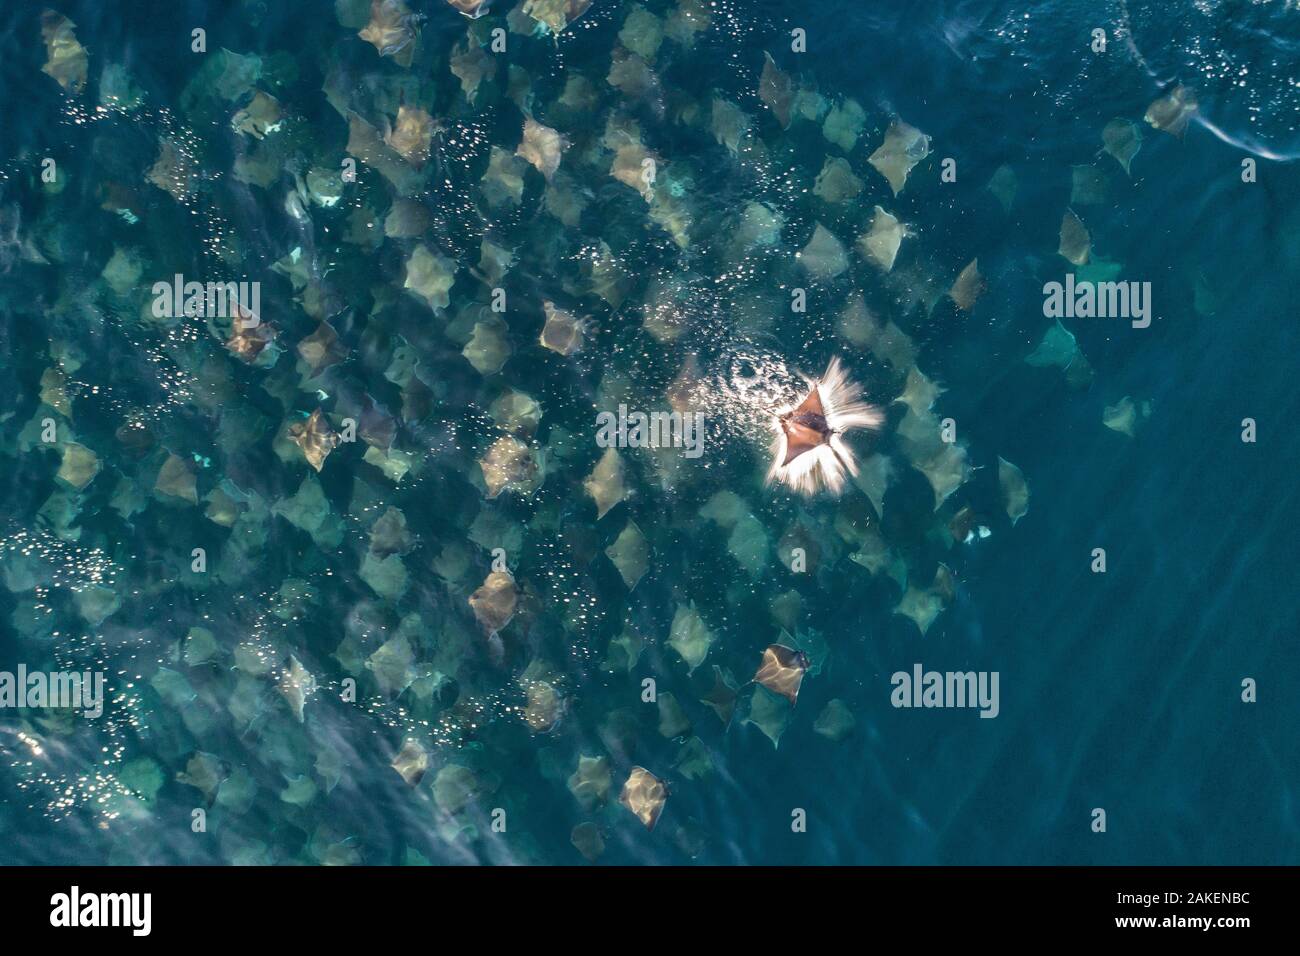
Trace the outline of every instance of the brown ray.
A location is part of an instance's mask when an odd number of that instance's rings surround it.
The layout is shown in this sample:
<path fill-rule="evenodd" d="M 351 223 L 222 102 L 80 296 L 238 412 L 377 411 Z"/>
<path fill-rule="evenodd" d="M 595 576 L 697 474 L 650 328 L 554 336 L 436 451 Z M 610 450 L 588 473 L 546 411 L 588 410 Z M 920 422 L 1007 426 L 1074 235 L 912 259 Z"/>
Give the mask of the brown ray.
<path fill-rule="evenodd" d="M 802 680 L 809 665 L 808 658 L 802 652 L 775 643 L 765 649 L 760 667 L 753 680 L 771 691 L 787 698 L 793 706 L 796 702 Z"/>
<path fill-rule="evenodd" d="M 787 465 L 797 457 L 827 442 L 829 438 L 830 432 L 825 419 L 823 406 L 818 389 L 814 386 L 797 408 L 781 417 L 780 424 L 787 442 L 786 455 L 782 465 Z"/>

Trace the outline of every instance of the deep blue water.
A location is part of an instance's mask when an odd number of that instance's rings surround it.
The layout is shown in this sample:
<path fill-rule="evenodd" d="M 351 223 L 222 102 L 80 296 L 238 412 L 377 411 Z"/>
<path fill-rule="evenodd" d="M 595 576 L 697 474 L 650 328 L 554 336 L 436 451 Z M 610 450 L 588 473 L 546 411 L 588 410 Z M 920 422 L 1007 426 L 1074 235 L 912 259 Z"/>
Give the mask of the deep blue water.
<path fill-rule="evenodd" d="M 692 48 L 666 37 L 653 60 L 658 89 L 634 100 L 605 82 L 631 4 L 600 0 L 558 40 L 510 33 L 502 73 L 468 102 L 447 61 L 472 24 L 438 0 L 426 0 L 412 67 L 379 56 L 329 3 L 59 3 L 89 55 L 86 89 L 68 93 L 41 71 L 40 4 L 8 3 L 0 17 L 0 344 L 3 348 L 0 668 L 103 668 L 114 696 L 100 721 L 0 709 L 0 862 L 581 863 L 571 831 L 595 823 L 606 863 L 921 864 L 1291 864 L 1300 856 L 1296 543 L 1296 284 L 1300 277 L 1300 12 L 1278 3 L 828 3 L 796 12 L 787 4 L 720 0 Z M 879 515 L 859 488 L 806 500 L 764 484 L 766 428 L 722 397 L 739 354 L 812 375 L 838 354 L 889 416 L 880 434 L 853 439 L 862 454 L 886 454 L 896 470 Z M 427 210 L 422 232 L 366 246 L 344 239 L 354 209 L 382 220 L 399 189 L 366 163 L 337 206 L 285 211 L 297 174 L 339 167 L 349 130 L 323 86 L 378 128 L 404 104 L 426 109 L 445 126 L 410 192 Z M 1152 288 L 1154 321 L 1064 319 L 1094 373 L 1085 384 L 1025 362 L 1048 328 L 1041 287 L 1072 268 L 1056 250 L 1075 165 L 1094 166 L 1106 186 L 1102 202 L 1076 205 L 1097 256 Z M 676 461 L 670 486 L 646 452 L 625 451 L 629 497 L 600 519 L 582 485 L 600 456 L 591 419 L 623 394 L 655 408 L 691 352 L 698 356 L 711 430 L 700 462 Z M 933 414 L 954 420 L 972 472 L 940 509 L 897 434 L 904 368 L 842 336 L 836 319 L 855 293 L 915 343 L 914 366 L 943 387 Z M 276 432 L 319 408 L 334 419 L 376 404 L 419 468 L 396 485 L 362 458 L 369 440 L 335 448 L 317 478 L 338 532 L 314 537 L 270 510 L 316 474 Z M 161 326 L 142 317 L 152 283 L 174 275 L 257 279 L 283 354 L 264 367 L 240 362 L 200 320 Z M 528 166 L 518 207 L 490 203 L 481 184 L 492 145 L 514 153 L 524 115 L 508 94 L 507 65 L 531 80 L 530 113 L 571 140 L 559 168 L 588 199 L 579 224 L 565 227 L 543 207 L 544 178 Z M 764 647 L 788 641 L 768 602 L 791 590 L 803 599 L 794 639 L 827 646 L 824 666 L 807 676 L 778 747 L 741 716 Z M 633 190 L 611 178 L 601 141 L 611 114 L 636 121 L 690 214 L 689 244 L 679 249 Z M 540 488 L 486 498 L 479 461 L 503 433 L 488 409 L 507 386 L 535 397 L 544 414 L 529 446 L 547 455 Z M 802 88 L 863 107 L 864 130 L 846 153 L 804 119 L 784 130 L 757 95 L 764 51 Z M 937 670 L 998 671 L 1001 713 L 891 708 L 890 675 L 918 663 Z M 276 96 L 290 121 L 259 143 L 229 127 L 238 106 L 193 77 L 221 49 L 262 58 L 257 88 Z M 907 583 L 926 588 L 940 562 L 954 572 L 956 592 L 925 634 L 897 613 L 901 580 L 851 562 L 844 527 L 879 527 Z M 508 362 L 483 375 L 460 354 L 492 288 L 475 276 L 483 238 L 517 250 L 506 276 Z M 403 593 L 384 597 L 361 576 L 376 515 L 400 509 L 411 534 Z M 896 197 L 868 161 L 895 115 L 930 136 L 932 150 Z M 521 595 L 514 619 L 490 641 L 468 606 L 500 541 Z M 738 494 L 771 545 L 753 573 L 699 509 L 722 491 Z M 420 243 L 458 263 L 448 306 L 434 310 L 402 289 L 407 259 Z M 707 104 L 717 95 L 741 107 L 767 160 L 742 163 L 710 135 Z M 851 248 L 880 204 L 910 227 L 888 276 Z M 166 135 L 194 152 L 197 176 L 187 204 L 145 180 Z M 844 274 L 810 282 L 793 258 L 820 221 L 850 250 Z M 545 299 L 590 319 L 585 348 L 569 358 L 539 348 Z M 670 794 L 653 831 L 617 802 L 633 765 L 666 779 Z M 717 640 L 693 675 L 667 642 L 676 608 L 693 604 Z M 1148 106 L 1178 82 L 1197 90 L 1200 107 L 1181 140 L 1142 121 Z M 764 202 L 785 221 L 774 249 L 732 255 L 738 215 L 748 202 Z M 653 549 L 645 577 L 630 591 L 603 552 L 632 518 Z M 347 356 L 306 386 L 293 348 L 328 319 Z M 64 357 L 70 406 L 54 448 L 41 446 L 42 375 Z M 416 681 L 394 693 L 363 663 L 397 633 L 408 638 Z M 810 194 L 825 158 L 845 156 L 864 192 L 832 209 Z M 521 719 L 522 675 L 551 685 L 565 705 L 556 725 L 539 733 Z M 565 784 L 582 755 L 607 759 L 611 785 L 602 806 L 584 807 Z M 643 304 L 675 282 L 684 333 L 665 344 L 643 329 Z M 263 503 L 232 530 L 204 515 L 222 479 Z M 1129 176 L 1102 150 L 1101 128 L 1118 116 L 1143 130 Z M 275 686 L 292 654 L 319 684 L 298 723 Z M 54 477 L 69 439 L 95 451 L 101 470 L 74 494 Z M 98 623 L 77 607 L 94 567 L 111 567 L 119 607 Z M 195 472 L 197 505 L 152 493 L 154 477 L 170 453 Z M 703 702 L 714 664 L 733 674 L 743 709 L 725 726 Z M 600 296 L 585 264 L 604 240 L 628 285 L 618 305 Z M 1029 512 L 1013 525 L 1000 505 L 998 456 L 1024 472 Z M 141 105 L 95 115 L 108 65 L 124 65 Z M 641 701 L 645 677 L 679 701 L 691 728 L 670 740 L 659 732 L 661 707 Z M 966 313 L 942 294 L 975 257 L 988 289 Z M 476 794 L 452 813 L 433 787 L 448 766 L 474 775 Z M 429 753 L 428 772 L 412 788 L 388 766 L 407 737 Z M 1150 409 L 1131 436 L 1103 426 L 1103 411 L 1127 396 Z M 601 666 L 625 627 L 647 642 L 630 674 Z M 804 575 L 783 566 L 777 543 L 797 524 L 815 559 Z M 831 699 L 854 714 L 853 733 L 836 742 L 813 729 Z M 142 263 L 136 282 L 115 293 L 100 274 L 123 248 Z M 555 104 L 572 75 L 592 80 L 596 105 L 567 113 Z M 943 529 L 967 505 L 992 534 L 953 544 Z M 236 161 L 278 149 L 266 186 L 239 182 Z M 403 343 L 420 362 L 422 389 L 385 377 Z M 307 261 L 307 296 L 270 267 L 297 247 Z M 184 638 L 197 625 L 214 635 L 213 662 L 187 663 Z M 1019 182 L 1009 211 L 985 187 L 1003 165 Z M 212 794 L 181 779 L 197 753 L 216 770 Z M 682 749 L 700 747 L 714 766 L 698 777 L 681 769 Z M 501 1 L 472 30 L 485 40 L 513 5 Z M 312 592 L 294 611 L 280 598 L 285 580 Z M 57 160 L 60 190 L 39 181 L 44 156 Z M 205 547 L 211 571 L 190 573 L 191 548 Z M 266 673 L 235 652 L 242 643 L 267 656 Z M 808 313 L 788 311 L 794 286 L 808 289 Z M 189 51 L 193 27 L 206 28 L 208 53 Z M 807 53 L 789 51 L 792 28 L 807 30 Z M 1106 549 L 1107 573 L 1089 571 L 1093 548 Z M 1104 54 L 1088 48 L 1095 27 L 1108 31 Z M 464 554 L 467 571 L 448 574 L 447 553 Z M 147 442 L 119 434 L 125 422 L 141 423 Z M 807 811 L 807 833 L 791 832 L 793 809 Z M 359 702 L 339 699 L 350 676 Z"/>

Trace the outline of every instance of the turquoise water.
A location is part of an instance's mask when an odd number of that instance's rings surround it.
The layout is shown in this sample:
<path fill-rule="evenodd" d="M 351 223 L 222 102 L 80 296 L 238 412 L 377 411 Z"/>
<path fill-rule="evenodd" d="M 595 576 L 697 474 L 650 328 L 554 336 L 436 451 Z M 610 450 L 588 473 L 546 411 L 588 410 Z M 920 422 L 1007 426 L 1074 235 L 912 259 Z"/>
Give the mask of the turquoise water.
<path fill-rule="evenodd" d="M 623 864 L 1296 863 L 1297 855 L 1296 455 L 1288 427 L 1299 419 L 1293 289 L 1300 272 L 1298 12 L 1282 3 L 831 3 L 804 10 L 763 2 L 596 3 L 555 37 L 503 0 L 477 21 L 426 0 L 381 48 L 363 39 L 368 3 L 60 4 L 86 60 L 47 76 L 40 4 L 7 4 L 0 19 L 0 330 L 3 352 L 0 670 L 102 670 L 108 684 L 104 715 L 0 707 L 0 861 L 7 863 L 580 863 Z M 880 431 L 846 436 L 864 471 L 839 497 L 765 484 L 773 415 L 836 355 L 886 415 Z M 595 441 L 597 412 L 666 409 L 670 385 L 682 408 L 705 413 L 703 455 L 621 447 L 624 493 L 601 515 L 586 485 L 606 451 Z M 1067 276 L 1150 283 L 1152 320 L 1063 318 L 1084 359 L 1043 364 L 1043 286 Z M 154 316 L 154 283 L 180 275 L 199 282 L 257 281 L 269 344 L 232 335 L 231 316 Z M 891 674 L 928 669 L 999 673 L 999 712 L 891 707 Z M 930 140 L 899 193 L 870 162 L 897 117 Z M 770 644 L 803 649 L 809 665 L 793 708 L 751 681 Z M 636 766 L 665 781 L 669 795 L 652 830 L 618 800 Z M 553 176 L 515 156 L 527 115 L 567 140 Z M 879 206 L 907 227 L 890 271 L 858 245 Z M 1182 84 L 1199 102 L 1180 137 L 1146 123 L 1147 108 Z M 547 302 L 583 321 L 582 349 L 567 355 L 541 346 Z M 288 432 L 317 412 L 340 439 L 316 470 Z M 803 251 L 820 223 L 843 247 L 842 271 L 815 275 Z M 1075 267 L 1057 252 L 1067 208 L 1090 232 L 1091 264 Z M 1102 129 L 1120 118 L 1142 134 L 1128 171 L 1103 150 Z M 645 541 L 644 576 L 616 568 L 605 552 L 633 524 Z M 796 104 L 787 129 L 761 90 L 765 51 Z M 838 203 L 813 190 L 828 159 L 846 163 L 858 190 Z M 1027 512 L 1012 523 L 998 459 L 1015 464 L 1028 486 Z M 713 641 L 692 671 L 680 640 L 692 610 Z M 986 288 L 966 309 L 947 293 L 973 259 Z M 483 608 L 491 581 L 518 595 L 508 622 Z M 491 449 L 522 456 L 494 496 Z M 714 711 L 715 672 L 737 693 L 730 721 Z M 860 106 L 860 130 L 847 141 L 824 124 Z M 921 599 L 937 612 L 924 631 L 904 611 Z M 443 303 L 427 268 L 455 275 Z M 935 444 L 947 418 L 957 441 Z"/>

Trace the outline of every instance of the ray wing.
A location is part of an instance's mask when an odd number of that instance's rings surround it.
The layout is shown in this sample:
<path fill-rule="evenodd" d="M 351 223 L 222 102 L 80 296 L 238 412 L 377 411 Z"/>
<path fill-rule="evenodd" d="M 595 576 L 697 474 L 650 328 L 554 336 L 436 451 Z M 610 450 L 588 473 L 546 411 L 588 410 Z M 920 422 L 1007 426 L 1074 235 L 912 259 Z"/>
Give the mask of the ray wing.
<path fill-rule="evenodd" d="M 825 442 L 826 436 L 821 432 L 808 426 L 792 421 L 782 421 L 781 426 L 786 439 L 786 453 L 782 466 L 788 465 L 791 461 Z"/>

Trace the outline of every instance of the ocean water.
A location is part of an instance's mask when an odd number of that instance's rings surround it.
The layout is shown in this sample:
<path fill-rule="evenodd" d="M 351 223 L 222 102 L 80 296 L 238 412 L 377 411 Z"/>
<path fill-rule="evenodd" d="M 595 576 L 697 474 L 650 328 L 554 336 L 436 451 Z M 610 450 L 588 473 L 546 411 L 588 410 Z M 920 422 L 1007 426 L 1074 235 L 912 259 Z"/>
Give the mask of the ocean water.
<path fill-rule="evenodd" d="M 0 863 L 313 864 L 1291 864 L 1300 856 L 1295 454 L 1296 284 L 1300 279 L 1300 11 L 1288 2 L 832 2 L 811 7 L 743 0 L 599 1 L 556 33 L 507 0 L 473 21 L 439 0 L 379 8 L 392 31 L 368 43 L 369 2 L 57 3 L 8 2 L 0 13 L 0 577 L 0 671 L 103 673 L 103 713 L 0 705 Z M 836 355 L 885 417 L 881 428 L 844 436 L 863 470 L 839 495 L 766 483 L 775 417 Z M 1077 279 L 1149 283 L 1150 319 L 1063 317 L 1078 350 L 1044 362 L 1044 283 Z M 704 413 L 703 450 L 618 448 L 622 488 L 599 469 L 598 413 L 668 408 Z M 179 274 L 195 282 L 258 281 L 260 325 L 241 337 L 228 315 L 157 316 L 155 285 Z M 894 707 L 892 675 L 923 670 L 997 673 L 997 710 Z M 794 705 L 752 681 L 770 645 L 802 650 L 806 667 Z M 896 120 L 925 136 L 900 192 L 871 163 Z M 564 138 L 552 176 L 516 155 L 528 117 Z M 619 800 L 639 767 L 667 789 L 652 829 Z M 907 228 L 890 269 L 860 243 L 879 207 Z M 1195 92 L 1184 130 L 1156 129 L 1147 110 L 1180 89 Z M 1088 229 L 1091 261 L 1076 266 L 1058 252 L 1067 209 Z M 1127 171 L 1102 145 L 1112 120 L 1142 137 Z M 550 340 L 582 330 L 579 350 L 543 348 L 548 305 L 563 312 Z M 821 226 L 841 247 L 822 271 L 807 246 Z M 975 260 L 983 293 L 952 283 Z M 848 167 L 843 196 L 823 188 Z"/>

